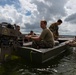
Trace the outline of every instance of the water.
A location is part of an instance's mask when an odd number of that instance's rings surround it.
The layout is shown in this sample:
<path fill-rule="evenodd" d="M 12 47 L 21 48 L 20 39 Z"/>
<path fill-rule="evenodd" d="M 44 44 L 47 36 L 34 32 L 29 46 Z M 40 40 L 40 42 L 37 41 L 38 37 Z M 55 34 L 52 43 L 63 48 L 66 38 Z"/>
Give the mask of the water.
<path fill-rule="evenodd" d="M 76 75 L 76 50 L 71 50 L 73 51 L 69 54 L 64 53 L 63 55 L 59 56 L 60 57 L 46 63 L 40 65 L 28 63 L 25 63 L 27 62 L 21 59 L 19 59 L 15 58 L 17 59 L 7 60 L 7 61 L 2 63 L 1 65 L 0 63 L 0 75 Z"/>

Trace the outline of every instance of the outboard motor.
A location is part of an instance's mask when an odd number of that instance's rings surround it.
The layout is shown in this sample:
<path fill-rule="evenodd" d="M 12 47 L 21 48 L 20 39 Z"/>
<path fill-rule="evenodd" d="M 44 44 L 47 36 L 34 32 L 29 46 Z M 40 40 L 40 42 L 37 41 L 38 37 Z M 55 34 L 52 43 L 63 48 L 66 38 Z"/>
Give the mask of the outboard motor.
<path fill-rule="evenodd" d="M 3 61 L 6 59 L 5 55 L 8 54 L 9 58 L 13 52 L 13 50 L 18 49 L 16 48 L 22 46 L 23 42 L 23 40 L 20 41 L 22 42 L 18 42 L 19 34 L 19 33 L 14 26 L 8 23 L 1 23 L 0 26 L 0 60 Z M 21 36 L 21 35 L 20 34 L 20 36 Z"/>

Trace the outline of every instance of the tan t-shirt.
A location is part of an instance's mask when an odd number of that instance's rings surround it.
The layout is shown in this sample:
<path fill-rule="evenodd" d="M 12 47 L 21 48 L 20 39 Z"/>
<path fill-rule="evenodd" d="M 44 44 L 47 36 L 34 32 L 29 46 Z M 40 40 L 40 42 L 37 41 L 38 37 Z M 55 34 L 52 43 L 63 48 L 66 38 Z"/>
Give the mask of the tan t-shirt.
<path fill-rule="evenodd" d="M 54 45 L 54 40 L 53 33 L 49 30 L 51 29 L 46 28 L 44 29 L 43 30 L 40 36 L 41 40 L 47 41 L 46 42 Z"/>

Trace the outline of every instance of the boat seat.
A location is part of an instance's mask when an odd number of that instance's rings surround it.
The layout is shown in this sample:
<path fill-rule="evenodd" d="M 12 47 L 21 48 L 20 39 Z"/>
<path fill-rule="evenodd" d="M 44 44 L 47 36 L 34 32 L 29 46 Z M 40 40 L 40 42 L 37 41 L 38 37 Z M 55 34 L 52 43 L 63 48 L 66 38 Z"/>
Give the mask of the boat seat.
<path fill-rule="evenodd" d="M 32 43 L 33 42 L 27 42 L 22 45 L 25 47 L 31 47 Z"/>

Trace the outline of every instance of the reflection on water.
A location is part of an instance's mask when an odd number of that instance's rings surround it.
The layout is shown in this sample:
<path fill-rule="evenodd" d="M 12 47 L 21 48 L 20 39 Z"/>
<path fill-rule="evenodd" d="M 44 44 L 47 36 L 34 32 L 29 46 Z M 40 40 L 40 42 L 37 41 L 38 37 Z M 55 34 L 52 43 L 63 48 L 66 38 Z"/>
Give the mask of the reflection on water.
<path fill-rule="evenodd" d="M 73 52 L 68 55 L 67 54 L 65 55 L 60 56 L 60 58 L 57 58 L 53 60 L 46 63 L 37 65 L 38 64 L 25 63 L 27 62 L 21 59 L 16 59 L 12 60 L 14 59 L 10 60 L 9 60 L 1 64 L 0 65 L 0 75 L 76 75 L 76 52 L 74 49 Z"/>

